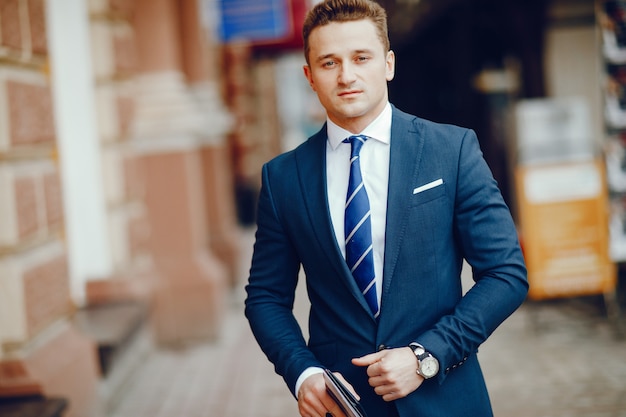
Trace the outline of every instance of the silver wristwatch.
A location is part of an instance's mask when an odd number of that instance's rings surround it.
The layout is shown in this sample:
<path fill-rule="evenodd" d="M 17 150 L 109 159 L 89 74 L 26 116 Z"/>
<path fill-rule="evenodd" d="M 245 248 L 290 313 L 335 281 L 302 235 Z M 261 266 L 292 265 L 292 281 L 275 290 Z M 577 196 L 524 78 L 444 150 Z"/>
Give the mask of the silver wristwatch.
<path fill-rule="evenodd" d="M 413 351 L 417 359 L 418 365 L 416 372 L 425 379 L 428 379 L 433 377 L 438 373 L 439 369 L 439 361 L 427 351 L 425 349 L 423 346 L 414 342 L 409 344 L 409 346 Z"/>

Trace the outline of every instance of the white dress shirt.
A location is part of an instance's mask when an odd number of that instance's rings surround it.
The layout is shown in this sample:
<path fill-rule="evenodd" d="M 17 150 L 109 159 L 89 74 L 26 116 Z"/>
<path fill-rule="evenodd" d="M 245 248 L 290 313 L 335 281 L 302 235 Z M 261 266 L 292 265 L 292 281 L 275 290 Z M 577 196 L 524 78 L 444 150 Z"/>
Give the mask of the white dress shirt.
<path fill-rule="evenodd" d="M 390 148 L 391 122 L 392 113 L 390 104 L 389 102 L 381 114 L 359 134 L 370 137 L 362 147 L 360 153 L 360 166 L 363 179 L 370 203 L 372 238 L 374 258 L 374 267 L 376 279 L 376 290 L 379 306 L 381 301 L 384 252 L 386 215 L 388 187 Z M 331 219 L 339 247 L 345 259 L 345 236 L 344 227 L 345 205 L 349 180 L 351 147 L 350 143 L 343 143 L 343 140 L 353 135 L 353 134 L 328 120 L 327 125 L 328 141 L 326 151 L 326 159 L 327 189 Z"/>
<path fill-rule="evenodd" d="M 391 106 L 388 102 L 380 115 L 362 131 L 358 133 L 369 137 L 362 147 L 359 155 L 361 172 L 370 203 L 372 236 L 377 297 L 380 306 L 382 291 L 386 214 L 388 189 L 392 112 Z M 328 139 L 326 149 L 326 162 L 327 190 L 331 219 L 337 242 L 345 259 L 345 238 L 344 225 L 345 205 L 349 180 L 351 147 L 350 143 L 343 143 L 343 140 L 355 134 L 343 129 L 327 118 L 327 131 Z M 303 381 L 309 376 L 322 371 L 318 368 L 308 368 L 298 378 L 295 389 L 297 394 Z"/>

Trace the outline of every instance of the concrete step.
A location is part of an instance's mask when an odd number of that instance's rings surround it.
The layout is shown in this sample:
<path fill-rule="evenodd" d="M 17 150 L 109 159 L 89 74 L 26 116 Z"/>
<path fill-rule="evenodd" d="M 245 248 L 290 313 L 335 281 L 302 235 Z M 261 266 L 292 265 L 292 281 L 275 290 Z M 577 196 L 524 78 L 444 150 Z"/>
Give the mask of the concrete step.
<path fill-rule="evenodd" d="M 123 390 L 125 384 L 133 374 L 145 361 L 149 353 L 153 351 L 154 347 L 148 324 L 148 309 L 145 304 L 138 302 L 119 302 L 89 306 L 81 309 L 74 315 L 74 323 L 79 330 L 96 342 L 102 378 L 99 389 L 99 395 L 102 405 L 106 410 L 115 401 Z"/>

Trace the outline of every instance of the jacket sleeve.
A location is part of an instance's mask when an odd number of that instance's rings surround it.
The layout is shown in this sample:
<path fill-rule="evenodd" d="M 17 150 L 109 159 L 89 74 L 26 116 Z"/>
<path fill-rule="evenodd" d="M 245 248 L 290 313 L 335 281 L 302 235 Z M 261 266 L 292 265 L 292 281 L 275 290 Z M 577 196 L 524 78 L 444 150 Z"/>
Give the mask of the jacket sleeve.
<path fill-rule="evenodd" d="M 245 313 L 257 342 L 270 361 L 274 364 L 276 372 L 283 377 L 292 393 L 296 397 L 295 386 L 298 377 L 307 368 L 313 366 L 321 366 L 319 362 L 307 347 L 300 327 L 293 313 L 295 294 L 300 266 L 300 260 L 283 226 L 278 208 L 272 194 L 270 167 L 266 164 L 263 168 L 262 185 L 258 205 L 256 239 L 248 283 L 246 287 Z M 280 172 L 276 175 L 285 175 Z"/>
<path fill-rule="evenodd" d="M 528 289 L 527 274 L 514 223 L 489 168 L 482 156 L 475 133 L 467 129 L 460 148 L 454 210 L 454 234 L 465 258 L 472 268 L 475 285 L 468 291 L 450 314 L 444 316 L 430 329 L 419 336 L 417 341 L 428 349 L 440 362 L 439 382 L 443 382 L 447 374 L 463 364 L 469 356 L 476 353 L 480 344 L 484 342 L 498 326 L 520 306 L 525 299 Z"/>

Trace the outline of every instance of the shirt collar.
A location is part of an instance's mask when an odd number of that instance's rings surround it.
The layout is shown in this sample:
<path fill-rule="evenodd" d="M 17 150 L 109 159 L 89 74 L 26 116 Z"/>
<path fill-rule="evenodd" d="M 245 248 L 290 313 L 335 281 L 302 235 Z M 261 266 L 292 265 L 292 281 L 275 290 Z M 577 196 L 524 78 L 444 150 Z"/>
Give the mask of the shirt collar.
<path fill-rule="evenodd" d="M 392 110 L 390 103 L 387 102 L 386 106 L 376 119 L 371 122 L 363 131 L 358 133 L 358 134 L 367 136 L 386 144 L 390 143 L 391 132 Z M 337 148 L 342 141 L 354 134 L 340 127 L 327 118 L 327 132 L 329 144 L 333 150 Z"/>

